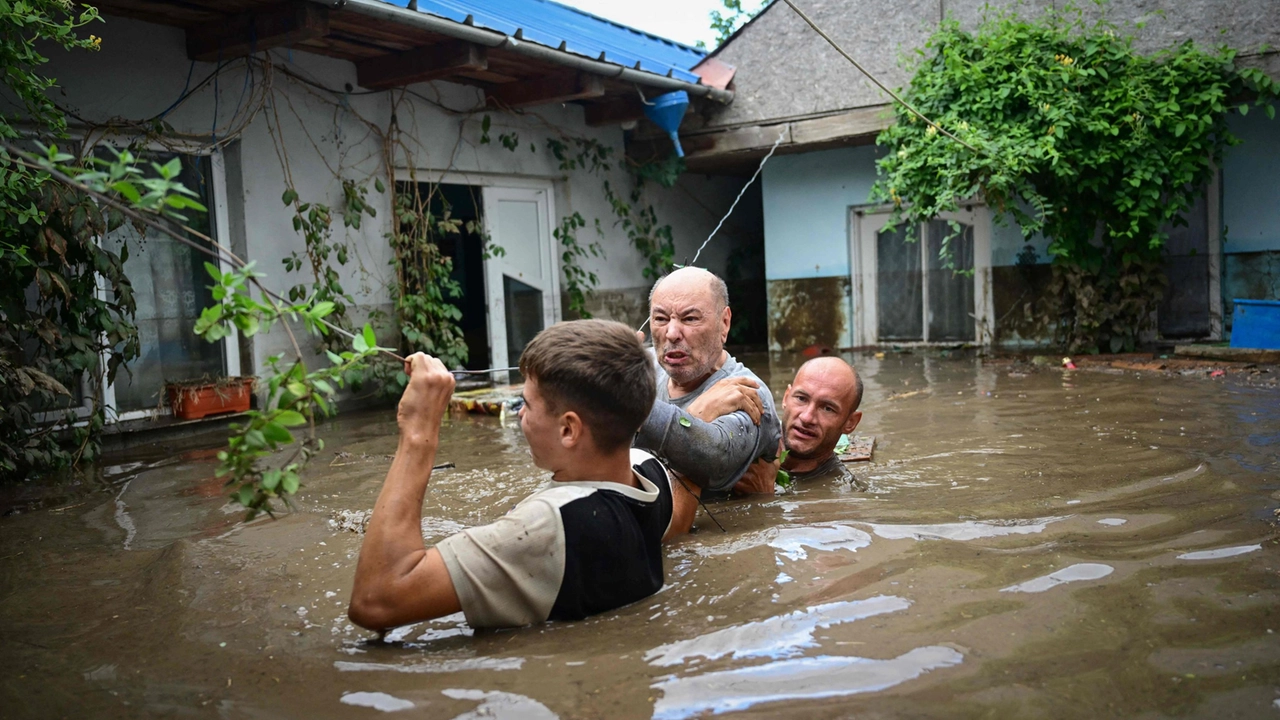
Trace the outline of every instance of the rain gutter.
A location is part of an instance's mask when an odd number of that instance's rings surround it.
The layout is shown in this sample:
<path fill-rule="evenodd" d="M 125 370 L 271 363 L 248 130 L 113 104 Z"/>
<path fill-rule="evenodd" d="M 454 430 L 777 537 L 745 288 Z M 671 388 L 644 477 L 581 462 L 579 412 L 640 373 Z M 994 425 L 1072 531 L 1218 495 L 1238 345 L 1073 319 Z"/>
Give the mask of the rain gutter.
<path fill-rule="evenodd" d="M 506 50 L 535 59 L 573 68 L 604 77 L 669 90 L 684 90 L 691 95 L 705 97 L 723 104 L 729 104 L 735 96 L 733 92 L 596 60 L 523 40 L 494 31 L 483 29 L 437 16 L 388 4 L 379 0 L 310 0 L 335 10 L 351 11 L 372 18 L 428 31 L 490 48 Z"/>

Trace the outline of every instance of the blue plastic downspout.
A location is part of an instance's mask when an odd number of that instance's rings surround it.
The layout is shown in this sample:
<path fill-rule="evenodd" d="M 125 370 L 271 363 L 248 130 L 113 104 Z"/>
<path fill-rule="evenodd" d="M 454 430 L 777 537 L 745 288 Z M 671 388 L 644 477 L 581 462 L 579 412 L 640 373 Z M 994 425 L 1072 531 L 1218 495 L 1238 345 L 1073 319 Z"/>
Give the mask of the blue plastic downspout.
<path fill-rule="evenodd" d="M 688 93 L 684 91 L 674 91 L 657 97 L 650 101 L 646 101 L 644 108 L 645 115 L 660 128 L 667 132 L 673 143 L 678 157 L 685 157 L 678 136 L 678 130 L 689 103 Z"/>

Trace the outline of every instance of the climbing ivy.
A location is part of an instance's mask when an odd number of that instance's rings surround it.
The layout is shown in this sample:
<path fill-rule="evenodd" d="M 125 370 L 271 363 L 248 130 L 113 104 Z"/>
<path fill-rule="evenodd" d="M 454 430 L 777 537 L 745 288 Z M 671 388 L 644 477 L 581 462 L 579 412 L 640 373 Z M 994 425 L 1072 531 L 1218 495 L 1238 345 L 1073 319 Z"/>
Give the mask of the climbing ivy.
<path fill-rule="evenodd" d="M 281 261 L 288 272 L 296 272 L 309 267 L 313 279 L 311 283 L 297 283 L 289 289 L 287 295 L 289 301 L 296 302 L 312 296 L 316 302 L 330 302 L 334 306 L 328 318 L 330 323 L 349 331 L 351 323 L 346 310 L 356 302 L 343 288 L 339 273 L 330 260 L 335 260 L 340 268 L 348 263 L 350 251 L 349 244 L 332 240 L 332 210 L 327 204 L 302 202 L 294 188 L 290 187 L 283 192 L 282 202 L 294 210 L 293 229 L 304 237 L 304 252 L 301 256 L 295 251 Z M 376 209 L 366 202 L 368 187 L 345 178 L 342 182 L 343 196 L 341 210 L 343 227 L 359 230 L 363 216 L 376 217 Z M 332 350 L 329 342 L 321 342 L 316 352 Z M 375 185 L 380 193 L 386 188 L 380 180 L 376 180 Z"/>
<path fill-rule="evenodd" d="M 1039 311 L 1042 328 L 1067 349 L 1093 351 L 1131 349 L 1148 324 L 1165 286 L 1160 258 L 1168 224 L 1179 223 L 1228 147 L 1238 142 L 1226 126 L 1229 112 L 1249 110 L 1240 98 L 1251 97 L 1261 104 L 1276 96 L 1277 85 L 1260 71 L 1236 67 L 1234 50 L 1223 47 L 1208 52 L 1189 41 L 1151 55 L 1138 54 L 1131 38 L 1103 19 L 1089 24 L 1078 9 L 1070 8 L 1026 20 L 1005 12 L 988 16 L 973 33 L 946 20 L 919 53 L 919 66 L 904 94 L 907 101 L 979 152 L 952 141 L 899 105 L 895 124 L 877 138 L 887 152 L 878 163 L 880 177 L 873 196 L 893 203 L 893 221 L 920 222 L 957 208 L 960 203 L 980 196 L 1002 220 L 1014 219 L 1028 237 L 1040 230 L 1049 237 L 1054 277 Z"/>
<path fill-rule="evenodd" d="M 418 183 L 405 183 L 394 195 L 395 228 L 388 238 L 394 251 L 393 263 L 397 279 L 393 294 L 401 335 L 408 351 L 423 351 L 441 359 L 449 367 L 462 367 L 468 359 L 468 347 L 457 323 L 462 318 L 461 310 L 450 301 L 461 296 L 461 287 L 452 277 L 452 259 L 441 251 L 437 241 L 446 235 L 460 233 L 464 226 L 470 232 L 476 229 L 471 221 L 465 222 L 453 217 L 447 205 L 440 217 L 431 211 L 431 190 L 424 197 Z"/>
<path fill-rule="evenodd" d="M 582 319 L 593 317 L 586 307 L 587 293 L 599 283 L 596 273 L 584 270 L 578 262 L 579 258 L 590 256 L 599 258 L 603 256 L 603 250 L 599 242 L 590 242 L 585 247 L 577 240 L 577 231 L 587 225 L 580 213 L 575 212 L 562 218 L 559 227 L 553 230 L 553 236 L 562 244 L 561 265 L 564 278 L 564 290 L 568 298 L 568 309 Z"/>
<path fill-rule="evenodd" d="M 68 189 L 48 183 L 48 174 L 19 162 L 9 149 L 0 147 L 0 480 L 19 479 L 95 457 L 105 414 L 95 398 L 105 375 L 110 381 L 125 361 L 138 355 L 132 287 L 123 273 L 128 245 L 115 252 L 100 247 L 96 239 L 122 225 L 125 218 Z M 95 36 L 81 37 L 81 29 L 100 20 L 97 10 L 54 0 L 0 1 L 0 76 L 10 97 L 25 111 L 25 118 L 37 139 L 58 140 L 66 137 L 66 118 L 47 93 L 57 82 L 42 71 L 48 47 L 72 51 L 97 51 L 102 40 Z M 15 115 L 0 112 L 0 143 L 18 143 Z M 140 187 L 136 176 L 114 179 L 136 192 Z M 87 406 L 80 410 L 77 395 L 83 381 Z M 101 359 L 108 348 L 116 348 L 105 367 Z"/>

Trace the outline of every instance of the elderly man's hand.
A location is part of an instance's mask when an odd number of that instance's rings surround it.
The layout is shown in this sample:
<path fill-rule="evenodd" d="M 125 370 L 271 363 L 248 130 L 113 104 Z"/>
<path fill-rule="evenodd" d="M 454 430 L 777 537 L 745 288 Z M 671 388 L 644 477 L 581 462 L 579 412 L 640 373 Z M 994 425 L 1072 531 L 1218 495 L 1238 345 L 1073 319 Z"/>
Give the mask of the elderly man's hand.
<path fill-rule="evenodd" d="M 782 442 L 779 442 L 779 448 L 774 460 L 768 461 L 762 458 L 755 461 L 750 465 L 747 471 L 732 488 L 733 494 L 738 495 L 765 494 L 771 495 L 775 493 L 776 479 L 781 463 Z"/>
<path fill-rule="evenodd" d="M 455 384 L 453 375 L 440 360 L 423 353 L 415 353 L 406 360 L 404 371 L 409 377 L 409 382 L 399 403 L 397 417 L 402 442 L 437 444 L 441 421 L 448 408 Z"/>
<path fill-rule="evenodd" d="M 758 425 L 764 409 L 763 403 L 757 391 L 759 384 L 749 378 L 739 377 L 722 379 L 704 392 L 689 405 L 688 412 L 693 416 L 704 422 L 711 422 L 720 417 L 739 411 L 744 411 L 750 416 L 753 423 Z"/>

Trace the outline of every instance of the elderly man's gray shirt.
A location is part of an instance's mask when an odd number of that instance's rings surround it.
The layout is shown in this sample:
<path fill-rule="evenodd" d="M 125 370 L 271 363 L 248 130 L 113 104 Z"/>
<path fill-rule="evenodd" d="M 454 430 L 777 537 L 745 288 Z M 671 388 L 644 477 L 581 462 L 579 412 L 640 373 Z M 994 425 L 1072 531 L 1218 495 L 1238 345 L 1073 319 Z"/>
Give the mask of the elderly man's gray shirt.
<path fill-rule="evenodd" d="M 669 395 L 669 376 L 659 364 L 657 368 L 657 402 L 632 444 L 636 447 L 646 449 L 665 460 L 673 470 L 691 479 L 701 487 L 713 491 L 727 491 L 744 475 L 753 461 L 762 456 L 772 460 L 776 455 L 782 434 L 771 391 L 756 375 L 730 355 L 726 362 L 692 393 L 673 399 Z M 758 427 L 743 410 L 706 423 L 690 415 L 686 409 L 694 400 L 720 380 L 731 377 L 744 377 L 757 381 L 764 408 Z"/>

